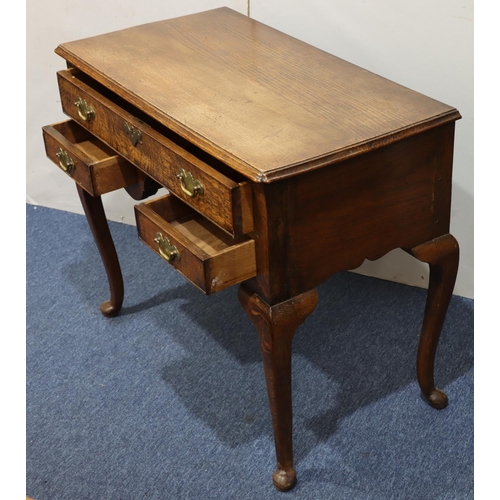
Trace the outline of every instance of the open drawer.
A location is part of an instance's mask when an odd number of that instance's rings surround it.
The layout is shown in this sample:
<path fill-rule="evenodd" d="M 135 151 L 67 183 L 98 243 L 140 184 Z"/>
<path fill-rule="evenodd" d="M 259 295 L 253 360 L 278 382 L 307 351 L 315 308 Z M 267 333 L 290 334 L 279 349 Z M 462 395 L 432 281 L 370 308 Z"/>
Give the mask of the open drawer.
<path fill-rule="evenodd" d="M 110 148 L 74 121 L 70 120 L 46 126 L 42 128 L 46 152 L 47 156 L 79 185 L 93 196 L 97 196 L 108 192 L 134 184 L 138 182 L 138 172 L 136 167 L 117 154 Z"/>
<path fill-rule="evenodd" d="M 249 182 L 235 178 L 236 173 L 223 164 L 198 149 L 169 130 L 80 71 L 73 68 L 57 73 L 63 112 L 103 141 L 153 179 L 232 236 L 253 232 L 252 190 Z"/>
<path fill-rule="evenodd" d="M 255 245 L 253 240 L 246 236 L 232 238 L 219 228 L 190 207 L 174 196 L 170 194 L 136 206 L 135 211 L 139 237 L 142 241 L 206 294 L 211 294 L 255 276 L 256 272 Z"/>

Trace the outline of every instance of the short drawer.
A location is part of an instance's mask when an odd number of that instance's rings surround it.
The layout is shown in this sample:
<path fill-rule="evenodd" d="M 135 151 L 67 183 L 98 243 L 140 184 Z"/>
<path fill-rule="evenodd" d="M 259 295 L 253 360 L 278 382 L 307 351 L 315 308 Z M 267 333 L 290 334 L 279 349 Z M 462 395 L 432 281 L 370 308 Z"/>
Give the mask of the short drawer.
<path fill-rule="evenodd" d="M 253 221 L 251 187 L 250 183 L 231 178 L 212 166 L 195 154 L 197 148 L 185 149 L 190 145 L 167 129 L 142 113 L 137 109 L 77 70 L 71 69 L 58 72 L 58 79 L 63 111 L 114 149 L 179 198 L 233 236 L 249 233 L 253 230 Z"/>
<path fill-rule="evenodd" d="M 172 266 L 206 294 L 211 294 L 255 276 L 256 272 L 255 246 L 253 240 L 246 236 L 232 238 L 187 205 L 169 193 L 168 195 L 135 206 L 135 211 L 139 238 Z"/>
<path fill-rule="evenodd" d="M 73 121 L 70 120 L 43 127 L 42 129 L 46 152 L 48 157 L 79 185 L 93 196 L 97 196 L 138 182 L 138 172 L 136 167 L 118 155 L 109 147 Z"/>

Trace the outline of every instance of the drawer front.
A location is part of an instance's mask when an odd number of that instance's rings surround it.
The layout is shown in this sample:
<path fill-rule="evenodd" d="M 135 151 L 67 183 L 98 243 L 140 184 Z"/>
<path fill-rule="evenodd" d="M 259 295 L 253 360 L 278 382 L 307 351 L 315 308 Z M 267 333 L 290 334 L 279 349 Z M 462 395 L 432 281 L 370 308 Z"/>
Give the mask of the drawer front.
<path fill-rule="evenodd" d="M 84 189 L 92 195 L 96 196 L 137 183 L 139 173 L 136 167 L 118 155 L 107 146 L 73 121 L 67 121 L 43 127 L 42 131 L 47 157 Z"/>
<path fill-rule="evenodd" d="M 135 211 L 139 238 L 172 266 L 206 294 L 211 294 L 255 276 L 256 272 L 255 246 L 254 241 L 246 236 L 232 238 L 223 231 L 171 194 L 136 206 Z"/>
<path fill-rule="evenodd" d="M 251 186 L 248 182 L 236 183 L 172 141 L 159 132 L 130 113 L 72 74 L 73 69 L 58 72 L 58 79 L 63 111 L 130 161 L 185 202 L 231 235 L 236 236 L 253 231 L 253 223 Z"/>

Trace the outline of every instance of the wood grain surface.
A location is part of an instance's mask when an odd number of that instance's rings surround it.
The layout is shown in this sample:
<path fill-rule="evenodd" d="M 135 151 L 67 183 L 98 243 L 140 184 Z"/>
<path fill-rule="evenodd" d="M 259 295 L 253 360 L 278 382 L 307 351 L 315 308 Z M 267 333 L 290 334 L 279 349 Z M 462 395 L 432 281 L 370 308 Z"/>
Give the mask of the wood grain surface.
<path fill-rule="evenodd" d="M 57 54 L 189 141 L 251 179 L 265 183 L 353 156 L 460 117 L 455 109 L 372 73 L 226 8 L 222 8 L 179 18 L 147 24 L 60 45 L 56 50 Z"/>
<path fill-rule="evenodd" d="M 172 195 L 167 195 L 135 206 L 136 219 L 139 238 L 160 256 L 158 244 L 155 240 L 157 233 L 161 233 L 176 247 L 180 255 L 168 263 L 206 294 L 211 294 L 248 279 L 256 275 L 255 242 L 247 237 L 232 238 L 216 226 Z"/>
<path fill-rule="evenodd" d="M 136 167 L 117 154 L 77 124 L 71 120 L 42 127 L 43 136 L 47 157 L 59 166 L 58 150 L 61 148 L 68 153 L 74 163 L 74 169 L 67 173 L 77 184 L 93 196 L 98 196 L 136 183 L 140 172 Z"/>
<path fill-rule="evenodd" d="M 206 163 L 183 147 L 175 143 L 154 127 L 137 118 L 134 108 L 129 111 L 120 106 L 112 100 L 112 95 L 105 96 L 87 83 L 81 80 L 81 73 L 73 69 L 57 72 L 62 107 L 64 112 L 143 171 L 153 179 L 178 196 L 230 234 L 237 235 L 253 230 L 250 189 L 248 182 L 237 183 Z M 181 167 L 201 182 L 204 187 L 204 194 L 192 198 L 184 195 L 177 175 Z M 83 121 L 75 105 L 77 98 L 82 98 L 92 106 L 96 116 L 91 120 Z M 141 132 L 141 140 L 134 146 L 124 129 L 124 122 Z"/>
<path fill-rule="evenodd" d="M 417 363 L 417 377 L 423 393 L 434 409 L 446 406 L 447 396 L 434 385 L 435 353 L 458 269 L 458 243 L 449 233 L 455 120 L 461 118 L 457 110 L 338 58 L 226 8 L 222 8 L 179 18 L 152 23 L 61 45 L 55 50 L 73 68 L 58 73 L 63 111 L 172 194 L 135 206 L 139 238 L 207 295 L 241 282 L 238 299 L 259 333 L 276 446 L 277 467 L 272 482 L 281 492 L 293 488 L 297 479 L 293 463 L 291 369 L 293 332 L 314 311 L 318 298 L 315 288 L 337 272 L 356 268 L 366 259 L 376 259 L 399 246 L 430 266 L 431 276 Z M 187 169 L 204 187 L 204 195 L 187 198 L 178 184 L 179 168 Z M 56 139 L 69 148 L 76 142 L 92 161 L 100 160 L 100 152 L 87 144 L 87 135 L 73 139 L 70 132 Z M 88 101 L 96 115 L 83 123 L 74 105 L 78 97 Z M 140 142 L 131 143 L 130 126 L 143 132 Z M 158 233 L 176 247 L 160 246 Z"/>
<path fill-rule="evenodd" d="M 318 294 L 316 290 L 310 290 L 287 301 L 271 306 L 243 284 L 239 287 L 238 296 L 241 305 L 249 318 L 254 324 L 258 332 L 261 348 L 275 440 L 277 467 L 273 475 L 273 482 L 276 488 L 281 491 L 288 491 L 296 485 L 296 473 L 293 466 L 292 419 L 292 380 L 291 376 L 292 348 L 292 340 L 296 330 L 314 310 L 318 301 Z"/>

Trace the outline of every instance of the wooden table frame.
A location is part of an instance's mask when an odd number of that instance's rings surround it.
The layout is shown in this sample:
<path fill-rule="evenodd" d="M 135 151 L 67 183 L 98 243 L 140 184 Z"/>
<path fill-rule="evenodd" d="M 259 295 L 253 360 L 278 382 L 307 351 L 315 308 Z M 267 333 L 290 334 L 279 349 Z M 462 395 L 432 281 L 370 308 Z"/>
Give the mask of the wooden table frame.
<path fill-rule="evenodd" d="M 350 161 L 369 162 L 375 172 L 377 158 L 394 157 L 394 170 L 383 176 L 376 192 L 372 183 L 369 188 L 376 196 L 389 190 L 395 199 L 378 207 L 368 207 L 369 200 L 356 195 L 356 204 L 349 203 L 351 214 L 339 213 L 346 204 L 345 195 L 338 205 L 320 193 L 336 183 L 340 192 L 344 183 L 352 184 L 351 194 L 367 188 L 363 173 L 358 178 L 346 177 L 341 163 L 307 175 L 269 184 L 253 184 L 258 276 L 240 285 L 238 297 L 244 310 L 257 329 L 261 346 L 276 447 L 277 468 L 273 475 L 274 485 L 283 492 L 295 486 L 296 476 L 293 465 L 291 376 L 292 342 L 295 331 L 315 309 L 318 299 L 316 287 L 336 272 L 357 268 L 365 258 L 375 260 L 395 248 L 402 248 L 419 260 L 430 265 L 429 288 L 417 357 L 417 377 L 422 393 L 433 408 L 442 409 L 449 403 L 446 394 L 434 385 L 434 367 L 436 350 L 455 282 L 459 259 L 459 248 L 456 240 L 449 232 L 453 132 L 454 124 L 449 124 L 374 152 Z M 112 296 L 101 305 L 102 314 L 110 316 L 118 314 L 123 300 L 123 281 L 114 246 L 108 228 L 100 197 L 93 197 L 78 187 L 81 200 L 108 276 Z M 419 166 L 419 174 L 427 184 L 429 199 L 420 200 L 416 190 L 420 183 L 405 183 L 408 175 L 412 175 L 420 155 L 409 154 L 413 147 L 420 152 L 435 150 L 437 160 Z M 311 197 L 322 201 L 308 216 L 312 222 L 304 225 L 302 220 L 311 204 Z M 357 219 L 356 215 L 369 209 L 378 211 L 374 220 Z M 402 211 L 406 214 L 409 231 L 401 231 L 398 226 Z M 429 215 L 429 201 L 437 192 L 436 200 Z"/>
<path fill-rule="evenodd" d="M 249 207 L 243 216 L 237 209 L 221 228 L 255 240 L 256 275 L 240 284 L 238 299 L 259 334 L 276 447 L 277 467 L 273 475 L 274 486 L 281 491 L 291 490 L 297 481 L 293 462 L 291 373 L 292 341 L 295 331 L 315 309 L 318 300 L 317 287 L 335 273 L 359 267 L 365 259 L 374 260 L 399 247 L 430 266 L 430 280 L 417 358 L 417 379 L 423 394 L 433 409 L 445 408 L 449 399 L 434 383 L 434 367 L 436 350 L 458 271 L 459 246 L 450 232 L 451 190 L 455 121 L 461 117 L 455 109 L 397 85 L 226 9 L 218 10 L 61 45 L 56 51 L 73 67 L 95 81 L 95 88 L 116 93 L 116 102 L 126 104 L 129 136 L 149 119 L 170 137 L 179 137 L 179 144 L 163 143 L 160 133 L 145 125 L 142 136 L 159 147 L 143 152 L 137 135 L 131 147 L 126 136 L 118 137 L 120 107 L 101 98 L 98 89 L 87 92 L 107 120 L 94 125 L 80 120 L 80 124 L 138 167 L 137 179 L 125 188 L 136 200 L 156 192 L 159 177 L 170 190 L 176 177 L 165 173 L 179 162 L 191 161 L 199 173 L 217 179 L 223 174 L 244 180 L 226 183 Z M 78 184 L 78 192 L 107 273 L 111 293 L 100 309 L 108 317 L 119 313 L 123 300 L 123 279 L 99 193 L 90 192 Z M 73 106 L 78 91 L 71 72 L 59 75 L 64 111 L 76 121 L 80 119 Z M 193 208 L 220 226 L 216 204 Z M 129 69 L 139 65 L 142 79 L 133 78 Z M 128 43 L 142 56 L 120 50 Z M 159 169 L 164 154 L 170 157 L 163 170 Z M 144 154 L 155 155 L 154 167 L 149 160 Z M 162 36 L 161 50 L 153 42 Z M 124 58 L 130 58 L 130 66 L 121 63 Z M 178 81 L 186 85 L 178 92 Z M 182 152 L 186 144 L 191 152 Z"/>

